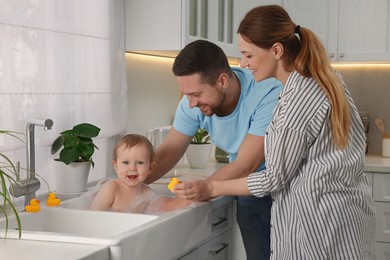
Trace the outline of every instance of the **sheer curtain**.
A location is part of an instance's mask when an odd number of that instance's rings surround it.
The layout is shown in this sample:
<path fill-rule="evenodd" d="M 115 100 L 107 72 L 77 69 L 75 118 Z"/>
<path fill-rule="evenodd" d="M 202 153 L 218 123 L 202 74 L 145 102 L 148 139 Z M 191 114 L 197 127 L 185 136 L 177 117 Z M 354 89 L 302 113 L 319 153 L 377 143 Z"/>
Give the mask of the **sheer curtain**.
<path fill-rule="evenodd" d="M 93 123 L 102 129 L 99 139 L 109 139 L 126 130 L 127 122 L 127 96 L 124 42 L 124 0 L 0 0 L 0 129 L 12 130 L 24 133 L 27 120 L 34 118 L 51 118 L 54 122 L 53 130 L 44 132 L 36 130 L 36 142 L 38 147 L 49 147 L 58 134 L 78 123 L 85 122 Z M 0 135 L 0 150 L 9 151 L 24 149 L 24 144 Z M 106 151 L 98 150 L 103 158 L 107 154 L 111 154 L 111 150 L 108 146 Z M 52 160 L 51 156 L 42 160 Z"/>

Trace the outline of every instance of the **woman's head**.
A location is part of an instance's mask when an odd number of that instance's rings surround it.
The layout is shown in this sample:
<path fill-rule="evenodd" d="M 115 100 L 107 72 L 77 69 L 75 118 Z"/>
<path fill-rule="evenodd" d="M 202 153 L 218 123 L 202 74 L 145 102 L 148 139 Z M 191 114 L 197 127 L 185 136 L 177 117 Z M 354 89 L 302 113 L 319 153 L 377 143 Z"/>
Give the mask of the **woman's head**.
<path fill-rule="evenodd" d="M 337 147 L 344 148 L 348 143 L 350 119 L 348 102 L 346 98 L 345 91 L 342 83 L 331 66 L 326 50 L 316 35 L 308 29 L 297 25 L 292 21 L 288 14 L 281 6 L 276 5 L 258 6 L 248 12 L 240 24 L 238 30 L 239 38 L 238 38 L 240 49 L 243 55 L 242 62 L 242 66 L 252 69 L 254 77 L 256 81 L 262 80 L 268 77 L 275 77 L 284 83 L 292 70 L 296 70 L 300 74 L 306 77 L 313 77 L 322 88 L 327 95 L 332 107 L 331 115 L 331 119 L 333 139 Z M 242 45 L 246 48 L 252 49 L 256 52 L 252 57 L 242 50 Z"/>
<path fill-rule="evenodd" d="M 270 5 L 266 6 L 260 6 L 255 8 L 248 12 L 240 24 L 237 32 L 245 41 L 252 43 L 258 47 L 269 51 L 274 45 L 275 43 L 279 43 L 283 45 L 283 54 L 282 58 L 287 66 L 291 66 L 296 58 L 301 47 L 299 39 L 299 33 L 297 25 L 291 20 L 287 12 L 281 7 L 277 5 Z"/>

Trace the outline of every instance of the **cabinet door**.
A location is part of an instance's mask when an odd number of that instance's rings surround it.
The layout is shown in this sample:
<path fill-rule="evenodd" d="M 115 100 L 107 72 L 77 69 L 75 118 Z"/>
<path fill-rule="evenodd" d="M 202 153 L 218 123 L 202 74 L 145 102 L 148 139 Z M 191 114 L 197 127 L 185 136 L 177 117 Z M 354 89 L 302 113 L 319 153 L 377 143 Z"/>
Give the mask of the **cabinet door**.
<path fill-rule="evenodd" d="M 144 0 L 140 1 L 126 0 L 125 3 L 126 37 L 126 51 L 138 51 L 151 50 L 155 51 L 168 50 L 180 50 L 182 46 L 182 33 L 182 7 L 181 0 L 160 1 L 152 0 Z"/>
<path fill-rule="evenodd" d="M 231 231 L 228 231 L 223 234 L 209 241 L 197 249 L 197 259 L 200 260 L 227 260 L 231 259 Z"/>
<path fill-rule="evenodd" d="M 339 32 L 338 53 L 340 61 L 386 61 L 390 60 L 390 2 L 387 0 L 373 0 L 369 1 L 365 0 L 339 0 Z"/>
<path fill-rule="evenodd" d="M 376 219 L 376 241 L 383 242 L 390 242 L 390 203 L 374 202 L 375 211 Z"/>
<path fill-rule="evenodd" d="M 188 43 L 198 39 L 206 39 L 216 44 L 222 48 L 227 56 L 232 57 L 238 57 L 239 51 L 238 53 L 236 32 L 238 24 L 239 0 L 215 0 L 211 1 L 203 0 L 190 0 L 184 2 L 185 14 L 186 19 L 185 22 L 185 42 Z"/>
<path fill-rule="evenodd" d="M 376 243 L 376 254 L 377 260 L 389 260 L 390 258 L 390 243 L 378 243 L 380 242 Z"/>
<path fill-rule="evenodd" d="M 389 202 L 390 202 L 390 174 L 373 173 L 373 193 L 374 201 Z"/>
<path fill-rule="evenodd" d="M 309 29 L 313 31 L 322 42 L 329 54 L 331 61 L 337 61 L 337 45 L 338 37 L 337 39 L 338 23 L 338 11 L 337 0 L 310 0 L 312 1 L 304 0 L 290 0 L 284 1 L 283 5 L 289 14 L 291 18 L 296 24 Z"/>

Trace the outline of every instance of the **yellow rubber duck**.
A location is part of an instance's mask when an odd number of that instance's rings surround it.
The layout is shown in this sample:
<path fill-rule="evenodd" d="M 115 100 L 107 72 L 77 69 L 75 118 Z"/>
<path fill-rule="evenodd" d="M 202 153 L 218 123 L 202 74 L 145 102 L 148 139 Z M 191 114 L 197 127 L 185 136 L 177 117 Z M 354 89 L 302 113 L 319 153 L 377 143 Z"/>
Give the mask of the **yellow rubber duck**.
<path fill-rule="evenodd" d="M 177 179 L 179 178 L 173 177 L 168 185 L 168 189 L 171 191 L 172 191 L 175 185 L 180 183 L 182 182 Z"/>
<path fill-rule="evenodd" d="M 39 212 L 41 209 L 40 204 L 40 200 L 35 199 L 31 199 L 29 205 L 25 206 L 25 211 L 28 212 Z"/>
<path fill-rule="evenodd" d="M 59 206 L 60 204 L 60 199 L 57 198 L 55 193 L 52 192 L 48 194 L 48 197 L 46 202 L 46 206 Z"/>

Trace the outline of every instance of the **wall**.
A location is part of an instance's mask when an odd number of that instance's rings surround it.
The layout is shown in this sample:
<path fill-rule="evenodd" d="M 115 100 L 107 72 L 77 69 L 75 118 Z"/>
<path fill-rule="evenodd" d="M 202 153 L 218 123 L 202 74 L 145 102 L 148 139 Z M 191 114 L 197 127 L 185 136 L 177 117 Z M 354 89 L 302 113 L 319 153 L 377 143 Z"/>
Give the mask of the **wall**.
<path fill-rule="evenodd" d="M 171 70 L 173 62 L 173 58 L 165 58 L 126 53 L 128 97 L 128 119 L 127 132 L 145 135 L 148 129 L 158 126 L 163 126 L 172 124 L 176 108 L 180 99 L 180 93 L 176 79 Z"/>
<path fill-rule="evenodd" d="M 369 141 L 368 152 L 370 154 L 381 154 L 381 135 L 374 122 L 374 118 L 379 117 L 384 120 L 385 127 L 385 131 L 390 132 L 390 88 L 389 84 L 390 80 L 390 64 L 384 64 L 370 65 L 368 64 L 363 66 L 351 65 L 339 65 L 335 66 L 342 74 L 345 82 L 349 89 L 359 111 L 368 111 L 370 115 L 370 124 L 368 140 Z"/>
<path fill-rule="evenodd" d="M 36 173 L 43 178 L 41 188 L 38 193 L 45 193 L 49 189 L 44 180 L 48 181 L 51 190 L 55 190 L 52 178 L 59 164 L 50 153 L 50 146 L 59 133 L 81 122 L 89 122 L 102 128 L 95 144 L 99 147 L 94 156 L 95 166 L 90 175 L 90 181 L 104 178 L 112 169 L 111 163 L 112 151 L 116 136 L 125 130 L 127 123 L 127 94 L 124 49 L 124 0 L 87 0 L 83 1 L 73 0 L 2 1 L 0 14 L 0 128 L 25 133 L 26 123 L 32 119 L 50 118 L 55 122 L 51 131 L 43 131 L 43 127 L 35 127 L 36 155 Z M 25 144 L 0 134 L 0 152 L 6 152 L 13 162 L 21 161 L 21 177 L 25 176 Z"/>

